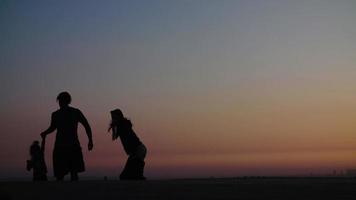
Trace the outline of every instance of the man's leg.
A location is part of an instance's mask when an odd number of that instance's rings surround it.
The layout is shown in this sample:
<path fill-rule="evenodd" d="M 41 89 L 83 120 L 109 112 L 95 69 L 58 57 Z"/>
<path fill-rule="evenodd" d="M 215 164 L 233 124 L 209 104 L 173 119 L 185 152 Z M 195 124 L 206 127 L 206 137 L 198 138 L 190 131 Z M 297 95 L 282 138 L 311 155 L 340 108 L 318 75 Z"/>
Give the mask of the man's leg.
<path fill-rule="evenodd" d="M 56 176 L 56 180 L 59 181 L 63 181 L 64 180 L 64 176 Z"/>
<path fill-rule="evenodd" d="M 71 175 L 71 181 L 78 181 L 79 180 L 78 173 L 77 172 L 73 172 L 72 170 Z"/>

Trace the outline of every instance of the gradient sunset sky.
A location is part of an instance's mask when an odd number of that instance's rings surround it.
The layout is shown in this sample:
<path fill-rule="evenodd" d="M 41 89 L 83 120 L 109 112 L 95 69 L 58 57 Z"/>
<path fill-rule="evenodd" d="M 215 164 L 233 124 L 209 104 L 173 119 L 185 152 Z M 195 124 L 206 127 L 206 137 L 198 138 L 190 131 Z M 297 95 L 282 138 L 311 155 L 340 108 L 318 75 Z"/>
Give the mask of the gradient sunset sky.
<path fill-rule="evenodd" d="M 87 169 L 83 176 L 115 176 L 119 174 L 126 160 L 126 156 L 119 141 L 112 141 L 107 130 L 110 118 L 109 111 L 120 107 L 134 125 L 134 129 L 148 148 L 146 175 L 150 178 L 208 177 L 262 175 L 288 175 L 328 173 L 335 169 L 340 170 L 356 167 L 356 0 L 239 0 L 119 1 L 56 1 L 48 0 L 20 1 L 0 0 L 0 177 L 31 177 L 31 173 L 25 172 L 25 162 L 29 157 L 28 149 L 32 141 L 40 139 L 39 133 L 48 127 L 51 113 L 59 108 L 55 100 L 59 92 L 69 91 L 73 99 L 72 106 L 81 109 L 91 124 L 94 136 L 94 152 L 89 152 L 85 149 L 87 142 L 82 126 L 79 131 Z M 53 173 L 51 157 L 55 132 L 47 138 L 46 157 L 50 177 Z"/>

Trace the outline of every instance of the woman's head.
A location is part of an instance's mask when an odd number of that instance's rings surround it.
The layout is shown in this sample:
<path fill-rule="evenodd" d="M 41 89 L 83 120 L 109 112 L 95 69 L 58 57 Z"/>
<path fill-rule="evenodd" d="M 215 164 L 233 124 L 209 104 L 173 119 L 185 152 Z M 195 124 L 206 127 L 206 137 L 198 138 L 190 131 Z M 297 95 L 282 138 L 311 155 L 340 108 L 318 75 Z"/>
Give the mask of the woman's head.
<path fill-rule="evenodd" d="M 61 92 L 57 97 L 57 102 L 59 103 L 60 107 L 68 106 L 71 102 L 71 96 L 68 92 L 64 91 L 66 92 Z"/>
<path fill-rule="evenodd" d="M 109 113 L 111 113 L 112 120 L 120 120 L 124 118 L 124 116 L 121 110 L 120 109 L 117 109 L 113 110 Z"/>
<path fill-rule="evenodd" d="M 121 121 L 125 119 L 123 114 L 121 110 L 120 109 L 117 109 L 110 111 L 111 117 L 112 119 L 110 124 L 109 127 L 108 131 L 112 130 L 112 139 L 114 140 L 118 138 L 119 134 L 119 133 L 115 127 L 119 125 Z"/>

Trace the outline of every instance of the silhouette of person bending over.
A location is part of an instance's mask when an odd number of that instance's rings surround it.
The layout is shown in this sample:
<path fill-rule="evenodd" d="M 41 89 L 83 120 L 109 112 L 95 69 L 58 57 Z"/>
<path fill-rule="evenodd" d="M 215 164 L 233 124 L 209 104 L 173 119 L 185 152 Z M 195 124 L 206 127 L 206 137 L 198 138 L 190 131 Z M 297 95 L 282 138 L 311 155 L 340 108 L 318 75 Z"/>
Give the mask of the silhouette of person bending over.
<path fill-rule="evenodd" d="M 112 130 L 112 140 L 116 140 L 119 136 L 125 151 L 129 156 L 125 166 L 120 176 L 120 180 L 143 180 L 147 179 L 143 175 L 145 162 L 144 161 L 147 151 L 144 145 L 139 139 L 133 130 L 131 121 L 124 117 L 122 112 L 118 109 L 114 109 L 111 113 L 112 120 L 110 125 L 108 131 Z"/>
<path fill-rule="evenodd" d="M 30 147 L 30 152 L 31 160 L 27 160 L 27 169 L 29 172 L 32 168 L 33 172 L 33 181 L 47 181 L 47 169 L 44 156 L 45 140 L 42 140 L 42 143 L 40 147 L 39 142 L 38 140 L 34 141 Z"/>
<path fill-rule="evenodd" d="M 58 181 L 62 181 L 66 174 L 70 173 L 72 181 L 78 181 L 78 173 L 85 171 L 85 166 L 84 162 L 81 148 L 77 132 L 78 122 L 82 124 L 84 127 L 89 140 L 88 145 L 88 149 L 90 152 L 93 148 L 92 132 L 89 124 L 87 120 L 80 110 L 69 106 L 71 102 L 71 95 L 67 92 L 61 92 L 57 97 L 57 101 L 59 104 L 60 109 L 52 113 L 50 125 L 48 129 L 41 133 L 41 137 L 45 139 L 47 135 L 57 130 L 54 148 L 53 153 L 53 165 L 54 175 Z"/>

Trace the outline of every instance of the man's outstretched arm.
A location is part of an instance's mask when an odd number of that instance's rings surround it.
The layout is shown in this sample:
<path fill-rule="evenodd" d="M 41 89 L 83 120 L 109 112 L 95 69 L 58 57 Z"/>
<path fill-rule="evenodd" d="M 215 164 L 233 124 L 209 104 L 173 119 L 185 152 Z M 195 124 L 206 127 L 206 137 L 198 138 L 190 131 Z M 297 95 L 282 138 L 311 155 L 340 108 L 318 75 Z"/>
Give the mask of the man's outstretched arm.
<path fill-rule="evenodd" d="M 43 139 L 49 134 L 56 130 L 56 126 L 55 126 L 53 114 L 52 114 L 51 118 L 51 122 L 49 128 L 44 131 L 40 134 Z"/>
<path fill-rule="evenodd" d="M 79 121 L 84 127 L 87 135 L 88 137 L 89 142 L 88 143 L 88 149 L 89 151 L 93 149 L 92 131 L 90 126 L 87 120 L 84 115 L 80 111 Z"/>

